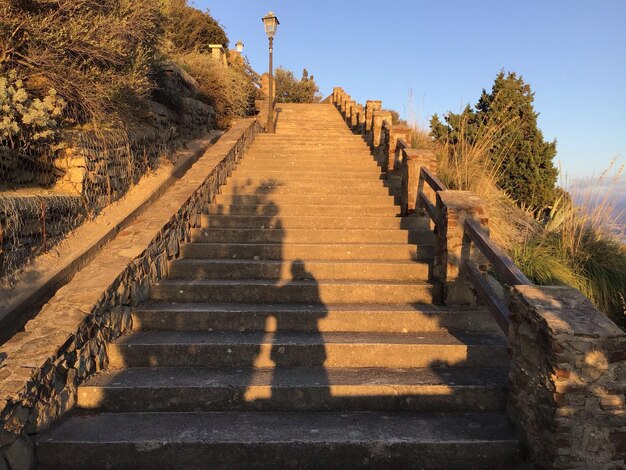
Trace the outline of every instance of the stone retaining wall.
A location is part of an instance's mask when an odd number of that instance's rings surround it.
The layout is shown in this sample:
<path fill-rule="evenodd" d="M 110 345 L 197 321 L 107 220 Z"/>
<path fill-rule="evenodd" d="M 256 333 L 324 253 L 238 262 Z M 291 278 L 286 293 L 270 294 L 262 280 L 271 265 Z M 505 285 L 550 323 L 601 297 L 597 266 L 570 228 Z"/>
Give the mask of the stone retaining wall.
<path fill-rule="evenodd" d="M 118 200 L 149 171 L 156 169 L 163 159 L 171 158 L 175 149 L 181 146 L 184 142 L 205 134 L 214 128 L 215 116 L 213 108 L 190 98 L 182 98 L 181 113 L 176 114 L 157 103 L 152 103 L 151 125 L 133 129 L 127 132 L 79 130 L 65 134 L 70 146 L 61 151 L 54 161 L 54 168 L 62 175 L 52 189 L 34 188 L 0 192 L 0 283 L 11 283 L 26 263 L 52 246 L 89 217 L 94 216 L 111 203 Z"/>
<path fill-rule="evenodd" d="M 108 365 L 107 345 L 132 328 L 131 310 L 134 305 L 147 299 L 151 282 L 167 275 L 169 262 L 179 256 L 181 244 L 189 240 L 191 228 L 199 226 L 201 213 L 212 200 L 260 129 L 258 120 L 246 119 L 237 123 L 197 161 L 189 171 L 131 225 L 123 231 L 84 269 L 78 273 L 70 283 L 63 287 L 35 318 L 27 324 L 25 330 L 0 347 L 0 417 L 2 424 L 0 435 L 0 469 L 28 469 L 33 461 L 33 437 L 71 409 L 75 402 L 77 386 Z"/>
<path fill-rule="evenodd" d="M 577 290 L 565 287 L 529 286 L 514 286 L 512 298 L 509 334 L 511 357 L 509 384 L 509 412 L 522 432 L 530 450 L 533 463 L 539 468 L 552 469 L 626 469 L 626 334 L 600 312 Z"/>

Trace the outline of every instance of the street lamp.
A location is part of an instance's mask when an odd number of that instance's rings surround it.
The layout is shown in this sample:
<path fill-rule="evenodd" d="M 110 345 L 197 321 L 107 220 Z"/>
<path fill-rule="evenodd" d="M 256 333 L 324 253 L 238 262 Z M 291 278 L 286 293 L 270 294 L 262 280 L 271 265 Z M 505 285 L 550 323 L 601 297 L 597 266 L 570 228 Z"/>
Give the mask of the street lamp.
<path fill-rule="evenodd" d="M 269 40 L 269 101 L 269 105 L 267 127 L 267 133 L 275 133 L 274 124 L 274 115 L 273 82 L 273 40 L 277 30 L 277 28 L 280 23 L 274 13 L 270 11 L 266 16 L 262 18 L 267 36 Z"/>
<path fill-rule="evenodd" d="M 244 44 L 241 40 L 236 43 L 236 51 L 240 54 L 242 53 L 244 46 Z"/>

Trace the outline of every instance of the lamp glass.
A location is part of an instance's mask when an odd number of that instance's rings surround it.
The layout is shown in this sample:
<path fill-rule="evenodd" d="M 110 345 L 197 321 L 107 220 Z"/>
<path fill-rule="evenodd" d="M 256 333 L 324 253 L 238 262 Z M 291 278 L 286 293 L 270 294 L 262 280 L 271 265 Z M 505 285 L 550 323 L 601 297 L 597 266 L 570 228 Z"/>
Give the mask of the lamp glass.
<path fill-rule="evenodd" d="M 269 37 L 273 37 L 276 33 L 278 25 L 280 24 L 277 17 L 272 13 L 274 12 L 270 12 L 262 19 L 264 23 L 266 33 Z"/>

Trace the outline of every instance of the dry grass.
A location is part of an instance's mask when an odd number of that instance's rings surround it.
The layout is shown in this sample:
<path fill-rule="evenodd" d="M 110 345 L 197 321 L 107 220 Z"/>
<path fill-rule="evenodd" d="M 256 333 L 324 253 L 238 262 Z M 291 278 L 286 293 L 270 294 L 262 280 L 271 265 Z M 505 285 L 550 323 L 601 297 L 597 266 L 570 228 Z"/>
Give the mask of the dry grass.
<path fill-rule="evenodd" d="M 4 2 L 0 7 L 0 71 L 17 70 L 29 93 L 42 97 L 52 88 L 67 101 L 66 118 L 71 122 L 114 122 L 118 124 L 133 116 L 138 102 L 149 95 L 154 85 L 149 77 L 153 63 L 159 56 L 158 49 L 164 30 L 164 21 L 159 0 L 146 0 L 139 2 L 132 0 L 35 0 Z"/>
<path fill-rule="evenodd" d="M 462 131 L 457 142 L 440 143 L 433 141 L 425 130 L 413 123 L 412 144 L 413 148 L 428 148 L 435 152 L 438 158 L 438 176 L 449 189 L 472 191 L 485 201 L 490 219 L 490 235 L 500 246 L 509 247 L 520 241 L 525 233 L 532 229 L 536 224 L 526 211 L 518 207 L 515 203 L 497 184 L 501 167 L 499 163 L 507 156 L 505 148 L 495 161 L 489 152 L 495 146 L 497 139 L 505 137 L 500 126 L 481 126 L 474 139 L 470 140 L 465 137 L 466 133 Z M 461 129 L 464 129 L 467 123 L 461 122 Z"/>
<path fill-rule="evenodd" d="M 590 178 L 572 190 L 571 198 L 562 196 L 556 201 L 548 218 L 542 226 L 542 230 L 531 234 L 526 243 L 534 248 L 536 259 L 550 257 L 561 260 L 563 265 L 568 266 L 576 278 L 563 280 L 564 284 L 572 285 L 580 290 L 595 303 L 598 308 L 611 316 L 617 322 L 625 326 L 626 296 L 626 245 L 618 238 L 622 233 L 614 231 L 619 225 L 623 215 L 616 210 L 616 199 L 615 195 L 624 167 L 617 168 L 615 159 L 609 168 L 597 178 Z M 546 274 L 540 271 L 541 276 Z"/>
<path fill-rule="evenodd" d="M 612 230 L 621 216 L 614 211 L 614 198 L 611 189 L 607 189 L 607 181 L 617 184 L 624 167 L 618 169 L 611 179 L 607 170 L 598 180 L 589 180 L 579 195 L 574 192 L 572 199 L 564 191 L 542 218 L 536 217 L 531 211 L 520 207 L 497 185 L 501 164 L 509 149 L 505 148 L 494 158 L 491 149 L 500 147 L 497 139 L 504 138 L 502 129 L 492 124 L 481 125 L 473 139 L 466 138 L 463 121 L 457 142 L 435 143 L 425 130 L 413 124 L 412 147 L 432 149 L 438 155 L 438 177 L 451 189 L 472 191 L 481 197 L 487 205 L 491 238 L 510 254 L 522 271 L 535 283 L 545 285 L 567 285 L 579 289 L 601 310 L 622 326 L 626 326 L 624 319 L 626 291 L 626 246 L 617 238 Z"/>

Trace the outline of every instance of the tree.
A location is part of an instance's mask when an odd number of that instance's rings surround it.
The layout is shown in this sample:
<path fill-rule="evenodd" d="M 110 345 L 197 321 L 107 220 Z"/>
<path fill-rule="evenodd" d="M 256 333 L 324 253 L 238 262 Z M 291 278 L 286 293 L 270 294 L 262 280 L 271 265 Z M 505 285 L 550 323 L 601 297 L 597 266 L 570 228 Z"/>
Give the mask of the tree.
<path fill-rule="evenodd" d="M 431 120 L 431 135 L 440 142 L 457 143 L 461 136 L 471 143 L 486 127 L 494 133 L 489 153 L 494 163 L 500 166 L 499 186 L 519 203 L 534 209 L 541 209 L 551 204 L 556 196 L 555 188 L 558 172 L 554 165 L 553 160 L 556 154 L 556 141 L 546 142 L 541 131 L 537 126 L 537 114 L 533 108 L 534 95 L 529 85 L 524 82 L 523 78 L 513 73 L 500 72 L 497 76 L 491 91 L 483 91 L 474 111 L 469 105 L 459 114 L 447 113 L 444 125 L 436 114 Z"/>
<path fill-rule="evenodd" d="M 307 69 L 303 69 L 302 78 L 299 80 L 295 79 L 293 72 L 287 70 L 279 67 L 275 72 L 276 101 L 286 103 L 318 103 L 321 99 L 321 95 L 319 95 L 319 89 L 314 80 L 313 75 L 309 76 Z"/>

